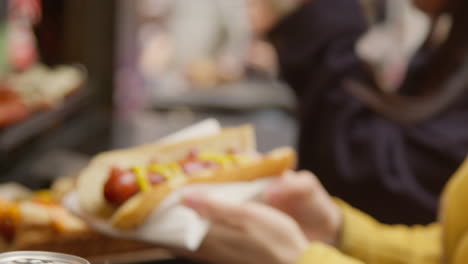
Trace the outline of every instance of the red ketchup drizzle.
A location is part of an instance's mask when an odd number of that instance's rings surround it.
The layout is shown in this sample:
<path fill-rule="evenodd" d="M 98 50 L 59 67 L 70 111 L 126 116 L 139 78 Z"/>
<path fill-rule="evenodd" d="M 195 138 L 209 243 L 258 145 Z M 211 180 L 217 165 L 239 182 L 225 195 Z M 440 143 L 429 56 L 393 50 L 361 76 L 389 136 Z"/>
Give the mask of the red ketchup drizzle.
<path fill-rule="evenodd" d="M 211 161 L 202 161 L 198 159 L 200 153 L 196 150 L 191 150 L 185 159 L 185 160 L 181 162 L 181 165 L 184 172 L 188 176 L 196 173 L 206 169 L 218 168 L 220 166 L 216 163 Z"/>
<path fill-rule="evenodd" d="M 148 174 L 148 178 L 151 184 L 151 185 L 155 185 L 164 182 L 166 180 L 161 174 L 152 172 L 149 172 Z"/>

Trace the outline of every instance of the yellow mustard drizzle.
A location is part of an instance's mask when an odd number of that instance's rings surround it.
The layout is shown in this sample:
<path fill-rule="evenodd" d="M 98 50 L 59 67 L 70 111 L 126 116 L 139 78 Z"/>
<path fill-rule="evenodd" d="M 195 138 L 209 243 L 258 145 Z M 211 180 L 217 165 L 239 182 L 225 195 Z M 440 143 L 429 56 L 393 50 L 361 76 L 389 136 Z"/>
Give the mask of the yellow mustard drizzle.
<path fill-rule="evenodd" d="M 145 192 L 149 190 L 150 190 L 151 187 L 146 170 L 143 167 L 139 166 L 137 167 L 133 167 L 132 170 L 134 173 L 136 177 L 137 183 L 140 188 L 141 191 Z"/>
<path fill-rule="evenodd" d="M 231 156 L 233 155 L 231 154 L 227 154 L 229 155 L 224 154 L 220 154 L 207 152 L 202 152 L 199 156 L 199 160 L 204 161 L 208 161 L 213 162 L 219 165 L 223 168 L 226 168 L 231 167 L 234 165 L 234 161 Z"/>
<path fill-rule="evenodd" d="M 181 168 L 179 164 L 174 162 L 173 163 L 161 164 L 151 164 L 149 167 L 149 171 L 154 173 L 158 173 L 168 181 L 171 181 L 178 177 L 184 176 Z"/>
<path fill-rule="evenodd" d="M 171 174 L 168 169 L 164 164 L 152 164 L 149 166 L 149 170 L 150 172 L 159 174 L 167 180 L 170 180 L 171 178 Z"/>
<path fill-rule="evenodd" d="M 180 177 L 183 177 L 184 175 L 184 173 L 182 169 L 180 164 L 176 162 L 172 162 L 172 163 L 167 164 L 167 166 L 172 176 L 172 180 L 173 179 Z"/>
<path fill-rule="evenodd" d="M 210 161 L 220 165 L 220 166 L 224 168 L 231 167 L 234 165 L 241 165 L 249 163 L 255 160 L 252 156 L 237 154 L 221 154 L 206 152 L 200 154 L 200 158 L 199 159 L 203 161 Z"/>
<path fill-rule="evenodd" d="M 140 166 L 133 167 L 132 170 L 136 177 L 137 183 L 139 186 L 141 191 L 147 191 L 151 188 L 151 184 L 148 177 L 148 172 L 156 173 L 162 176 L 166 181 L 171 182 L 177 181 L 178 179 L 183 178 L 185 174 L 181 166 L 178 162 L 170 162 L 172 163 L 156 164 L 150 164 L 147 168 Z M 203 152 L 198 155 L 197 160 L 200 161 L 207 161 L 212 162 L 217 164 L 223 168 L 227 168 L 231 167 L 235 165 L 241 165 L 252 162 L 254 158 L 246 155 L 232 154 L 217 153 L 209 152 Z"/>

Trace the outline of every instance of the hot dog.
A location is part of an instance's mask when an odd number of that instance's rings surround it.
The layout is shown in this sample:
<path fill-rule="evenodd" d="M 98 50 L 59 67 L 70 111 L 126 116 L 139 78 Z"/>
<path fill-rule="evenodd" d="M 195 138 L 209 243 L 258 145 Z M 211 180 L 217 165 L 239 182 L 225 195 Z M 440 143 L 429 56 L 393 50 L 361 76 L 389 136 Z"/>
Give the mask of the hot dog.
<path fill-rule="evenodd" d="M 84 211 L 109 220 L 114 227 L 122 229 L 131 229 L 143 224 L 148 216 L 160 203 L 164 198 L 174 190 L 188 184 L 243 181 L 247 181 L 279 174 L 295 165 L 295 152 L 289 148 L 278 149 L 264 155 L 258 154 L 255 148 L 255 144 L 253 128 L 249 126 L 243 126 L 237 128 L 227 129 L 217 135 L 193 140 L 186 141 L 171 145 L 163 145 L 157 144 L 101 154 L 94 159 L 87 168 L 83 170 L 78 179 L 78 190 L 81 206 Z"/>
<path fill-rule="evenodd" d="M 143 191 L 147 188 L 177 180 L 180 178 L 185 178 L 189 179 L 203 172 L 209 172 L 255 161 L 255 157 L 237 153 L 233 150 L 227 150 L 226 153 L 200 152 L 193 150 L 187 154 L 185 158 L 176 162 L 164 163 L 160 163 L 154 160 L 150 161 L 147 166 L 138 166 L 127 169 L 121 169 L 117 167 L 111 168 L 109 177 L 104 186 L 104 194 L 106 201 L 115 206 L 119 206 L 138 193 L 138 192 Z"/>

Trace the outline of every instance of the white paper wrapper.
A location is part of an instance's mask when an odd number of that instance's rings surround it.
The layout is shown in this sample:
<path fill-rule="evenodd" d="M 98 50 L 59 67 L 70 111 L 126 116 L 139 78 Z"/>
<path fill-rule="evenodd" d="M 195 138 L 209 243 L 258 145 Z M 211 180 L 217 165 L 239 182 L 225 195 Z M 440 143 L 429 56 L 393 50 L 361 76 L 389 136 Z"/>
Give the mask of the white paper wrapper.
<path fill-rule="evenodd" d="M 80 216 L 93 227 L 97 231 L 110 235 L 118 237 L 134 239 L 191 250 L 196 250 L 202 241 L 209 228 L 209 223 L 192 210 L 180 204 L 180 198 L 185 193 L 199 193 L 220 200 L 239 203 L 257 198 L 267 184 L 269 184 L 270 179 L 262 179 L 251 182 L 241 182 L 225 184 L 213 184 L 193 185 L 182 188 L 174 192 L 166 198 L 163 202 L 150 216 L 144 225 L 135 230 L 123 232 L 112 228 L 108 223 L 104 221 L 85 214 L 80 210 L 77 193 L 72 193 L 65 198 L 64 203 L 72 212 Z"/>
<path fill-rule="evenodd" d="M 159 140 L 158 141 L 159 143 L 168 144 L 183 140 L 187 140 L 197 138 L 203 136 L 208 136 L 213 135 L 220 132 L 222 128 L 219 122 L 215 119 L 207 119 L 191 126 L 181 130 Z"/>
<path fill-rule="evenodd" d="M 206 196 L 215 198 L 215 199 L 241 203 L 249 200 L 256 199 L 271 179 L 261 179 L 250 182 L 240 182 L 225 184 L 202 184 L 187 186 L 176 191 L 170 194 L 150 216 L 144 225 L 135 230 L 122 232 L 113 228 L 105 221 L 86 214 L 80 209 L 78 196 L 77 193 L 71 193 L 65 198 L 63 202 L 66 207 L 89 223 L 92 228 L 99 232 L 113 236 L 134 239 L 191 250 L 196 250 L 199 246 L 207 232 L 209 228 L 209 223 L 192 210 L 180 204 L 180 199 L 183 194 L 189 192 L 201 193 Z M 160 141 L 168 144 L 180 140 L 214 134 L 220 131 L 221 127 L 217 121 L 210 119 L 183 130 Z"/>

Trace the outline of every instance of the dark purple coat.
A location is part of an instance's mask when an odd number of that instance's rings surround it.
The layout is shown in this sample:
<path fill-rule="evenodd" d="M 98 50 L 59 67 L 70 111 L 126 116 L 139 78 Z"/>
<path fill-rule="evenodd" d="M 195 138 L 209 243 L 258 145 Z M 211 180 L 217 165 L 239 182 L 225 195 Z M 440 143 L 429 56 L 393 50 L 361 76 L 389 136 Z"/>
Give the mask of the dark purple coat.
<path fill-rule="evenodd" d="M 426 121 L 408 125 L 396 123 L 384 118 L 348 93 L 344 88 L 344 80 L 354 79 L 371 85 L 370 76 L 354 52 L 355 41 L 368 29 L 356 0 L 314 0 L 284 19 L 270 34 L 270 38 L 278 52 L 282 77 L 296 93 L 299 106 L 300 132 L 298 146 L 300 160 L 299 167 L 316 173 L 330 193 L 369 213 L 380 220 L 389 223 L 421 224 L 435 221 L 439 195 L 446 182 L 468 153 L 468 97 L 466 93 L 450 108 Z M 423 49 L 415 58 L 410 68 L 408 79 L 400 91 L 405 94 L 417 93 L 417 87 L 411 85 L 412 81 L 424 76 L 424 66 L 431 53 Z"/>

